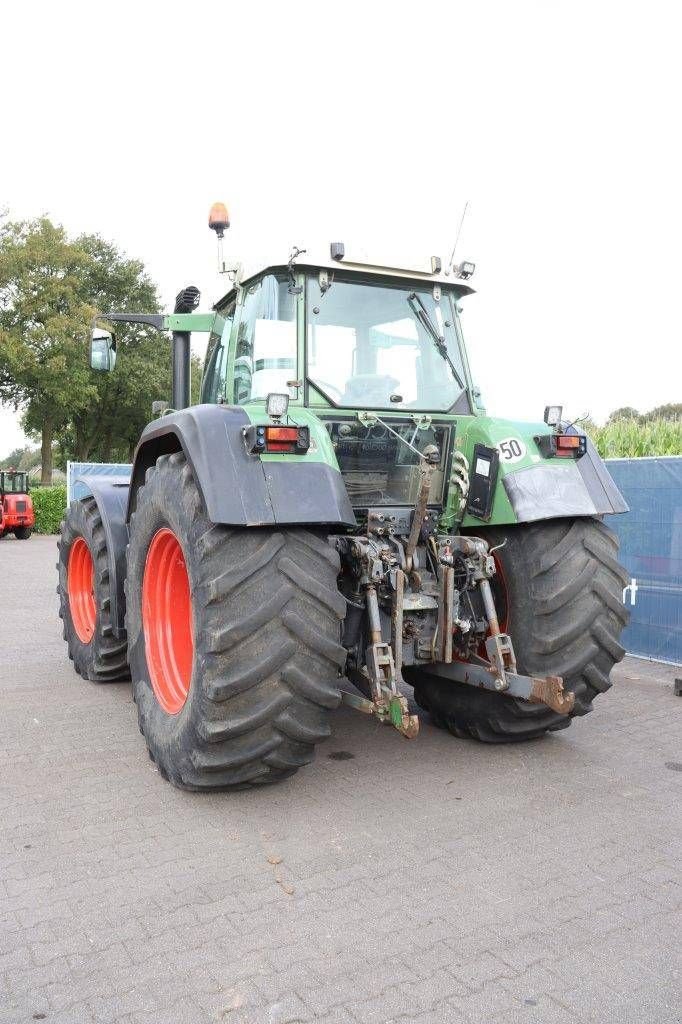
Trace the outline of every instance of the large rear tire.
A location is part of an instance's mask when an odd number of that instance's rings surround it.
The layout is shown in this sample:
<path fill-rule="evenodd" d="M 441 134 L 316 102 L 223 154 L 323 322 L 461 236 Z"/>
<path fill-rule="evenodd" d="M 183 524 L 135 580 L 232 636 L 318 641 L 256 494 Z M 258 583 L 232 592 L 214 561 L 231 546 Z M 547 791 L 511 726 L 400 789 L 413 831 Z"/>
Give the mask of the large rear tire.
<path fill-rule="evenodd" d="M 610 672 L 625 653 L 618 640 L 629 615 L 622 603 L 622 589 L 629 578 L 617 561 L 618 544 L 615 535 L 599 519 L 553 520 L 519 526 L 476 531 L 493 546 L 506 542 L 495 554 L 500 572 L 495 588 L 499 614 L 513 640 L 519 672 L 530 675 L 562 675 L 565 688 L 575 693 L 575 705 L 571 716 L 560 715 L 541 704 L 534 704 L 438 677 L 422 670 L 405 669 L 405 679 L 413 685 L 417 703 L 431 714 L 434 722 L 460 737 L 469 736 L 485 742 L 508 742 L 534 738 L 570 725 L 571 718 L 591 712 L 593 698 L 611 687 Z"/>
<path fill-rule="evenodd" d="M 111 593 L 105 533 L 96 502 L 92 497 L 72 502 L 60 527 L 59 554 L 57 565 L 59 580 L 57 589 L 60 605 L 59 614 L 63 621 L 63 636 L 67 643 L 69 656 L 73 661 L 77 672 L 85 678 L 98 683 L 112 682 L 129 678 L 126 637 L 114 637 L 111 616 Z"/>
<path fill-rule="evenodd" d="M 285 778 L 313 759 L 315 744 L 329 735 L 328 712 L 340 702 L 340 675 L 346 656 L 339 637 L 346 604 L 337 589 L 338 555 L 321 534 L 303 529 L 235 528 L 212 524 L 208 519 L 190 468 L 181 453 L 160 457 L 138 493 L 136 511 L 131 519 L 126 590 L 129 654 L 140 728 L 160 772 L 179 788 L 198 790 L 244 788 Z"/>

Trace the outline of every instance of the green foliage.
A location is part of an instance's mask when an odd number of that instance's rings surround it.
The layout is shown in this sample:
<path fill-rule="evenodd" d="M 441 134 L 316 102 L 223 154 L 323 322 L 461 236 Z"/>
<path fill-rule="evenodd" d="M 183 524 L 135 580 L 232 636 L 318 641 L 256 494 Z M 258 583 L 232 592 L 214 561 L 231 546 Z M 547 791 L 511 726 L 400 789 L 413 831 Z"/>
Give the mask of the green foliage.
<path fill-rule="evenodd" d="M 62 230 L 44 218 L 33 222 L 3 223 L 0 232 L 0 399 L 17 406 L 27 402 L 26 428 L 41 431 L 48 464 L 51 457 L 51 442 L 55 430 L 68 420 L 70 410 L 82 396 L 88 397 L 93 390 L 83 357 L 91 308 L 78 290 L 78 255 Z"/>
<path fill-rule="evenodd" d="M 192 354 L 191 358 L 190 373 L 191 377 L 190 404 L 193 405 L 199 404 L 200 398 L 200 393 L 202 369 L 202 361 L 196 354 Z"/>
<path fill-rule="evenodd" d="M 649 412 L 644 414 L 640 417 L 642 421 L 661 419 L 675 419 L 682 420 L 682 404 L 669 403 L 655 408 Z"/>
<path fill-rule="evenodd" d="M 620 420 L 635 421 L 642 423 L 660 420 L 678 420 L 682 419 L 682 404 L 671 403 L 667 403 L 642 414 L 632 407 L 622 407 L 615 410 L 610 414 L 607 420 L 608 425 Z"/>
<path fill-rule="evenodd" d="M 604 458 L 608 458 L 682 455 L 682 418 L 672 419 L 659 418 L 643 418 L 618 419 L 614 421 L 610 418 L 603 428 L 590 423 L 583 423 L 579 426 L 591 437 L 600 455 Z"/>
<path fill-rule="evenodd" d="M 0 460 L 0 469 L 15 468 L 19 470 L 28 471 L 40 467 L 41 459 L 41 454 L 40 449 L 28 445 L 13 450 L 5 457 Z"/>
<path fill-rule="evenodd" d="M 55 534 L 59 532 L 60 523 L 64 516 L 66 508 L 66 486 L 54 486 L 52 487 L 42 487 L 31 490 L 30 495 L 32 499 L 36 517 L 35 532 L 45 534 Z"/>
<path fill-rule="evenodd" d="M 609 415 L 605 426 L 600 427 L 587 418 L 576 424 L 589 435 L 603 458 L 628 458 L 682 455 L 682 404 L 669 403 L 642 414 L 632 407 L 622 407 L 615 410 Z"/>
<path fill-rule="evenodd" d="M 608 424 L 621 420 L 638 420 L 640 415 L 636 409 L 632 407 L 621 407 L 612 412 L 607 419 Z"/>
<path fill-rule="evenodd" d="M 0 401 L 27 406 L 23 421 L 25 430 L 42 435 L 43 482 L 50 481 L 53 439 L 59 441 L 64 458 L 105 461 L 127 455 L 151 413 L 151 400 L 170 395 L 170 355 L 167 340 L 148 330 L 125 326 L 119 331 L 121 363 L 112 374 L 94 374 L 88 364 L 90 326 L 94 313 L 125 309 L 141 312 L 159 312 L 156 290 L 139 261 L 126 259 L 114 246 L 94 234 L 69 239 L 64 229 L 43 218 L 34 221 L 0 222 Z"/>
<path fill-rule="evenodd" d="M 142 429 L 151 417 L 151 403 L 158 398 L 170 399 L 171 355 L 168 339 L 152 329 L 133 325 L 116 324 L 119 360 L 113 373 L 92 374 L 97 392 L 95 400 L 76 412 L 66 430 L 60 432 L 59 439 L 62 458 L 83 461 L 126 461 L 130 459 Z M 127 310 L 148 313 L 160 311 L 156 290 L 145 273 L 141 262 L 122 258 L 114 246 L 95 235 L 87 235 L 76 239 L 90 257 L 83 281 L 91 300 L 99 312 Z"/>

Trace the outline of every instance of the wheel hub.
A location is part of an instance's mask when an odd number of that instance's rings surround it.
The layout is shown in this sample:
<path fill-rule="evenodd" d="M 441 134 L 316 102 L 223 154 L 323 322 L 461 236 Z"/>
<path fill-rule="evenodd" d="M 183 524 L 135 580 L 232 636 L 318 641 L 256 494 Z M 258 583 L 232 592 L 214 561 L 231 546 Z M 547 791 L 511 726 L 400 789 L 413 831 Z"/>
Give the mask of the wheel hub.
<path fill-rule="evenodd" d="M 177 714 L 185 704 L 190 688 L 194 649 L 190 586 L 185 560 L 180 543 L 171 529 L 163 527 L 154 534 L 146 556 L 142 593 L 142 618 L 146 657 L 152 688 L 161 707 L 169 714 Z"/>
<path fill-rule="evenodd" d="M 94 593 L 94 563 L 87 543 L 83 537 L 77 537 L 70 549 L 67 566 L 67 589 L 70 613 L 76 635 L 83 644 L 89 644 L 94 634 L 96 621 L 96 605 Z"/>

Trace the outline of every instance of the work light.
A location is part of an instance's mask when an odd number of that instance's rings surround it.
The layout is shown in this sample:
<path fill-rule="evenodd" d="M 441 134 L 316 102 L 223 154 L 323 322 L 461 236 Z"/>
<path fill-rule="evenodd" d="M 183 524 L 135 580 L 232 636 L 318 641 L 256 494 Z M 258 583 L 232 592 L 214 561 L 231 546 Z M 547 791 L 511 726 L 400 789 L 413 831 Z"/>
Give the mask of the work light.
<path fill-rule="evenodd" d="M 289 394 L 273 393 L 269 393 L 266 399 L 266 410 L 271 419 L 278 419 L 286 415 L 288 409 L 289 399 Z"/>
<path fill-rule="evenodd" d="M 554 405 L 556 406 L 546 406 L 544 412 L 544 422 L 548 425 L 554 427 L 560 424 L 562 416 L 562 406 Z"/>

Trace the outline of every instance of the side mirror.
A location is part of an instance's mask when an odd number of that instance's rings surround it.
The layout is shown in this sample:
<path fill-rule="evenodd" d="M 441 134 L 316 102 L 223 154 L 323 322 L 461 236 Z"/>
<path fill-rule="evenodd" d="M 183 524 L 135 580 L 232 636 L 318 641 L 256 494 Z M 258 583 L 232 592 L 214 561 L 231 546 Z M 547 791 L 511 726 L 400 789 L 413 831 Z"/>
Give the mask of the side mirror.
<path fill-rule="evenodd" d="M 90 365 L 93 370 L 100 372 L 109 372 L 113 370 L 116 362 L 116 340 L 113 332 L 96 327 L 92 331 L 90 346 Z"/>

